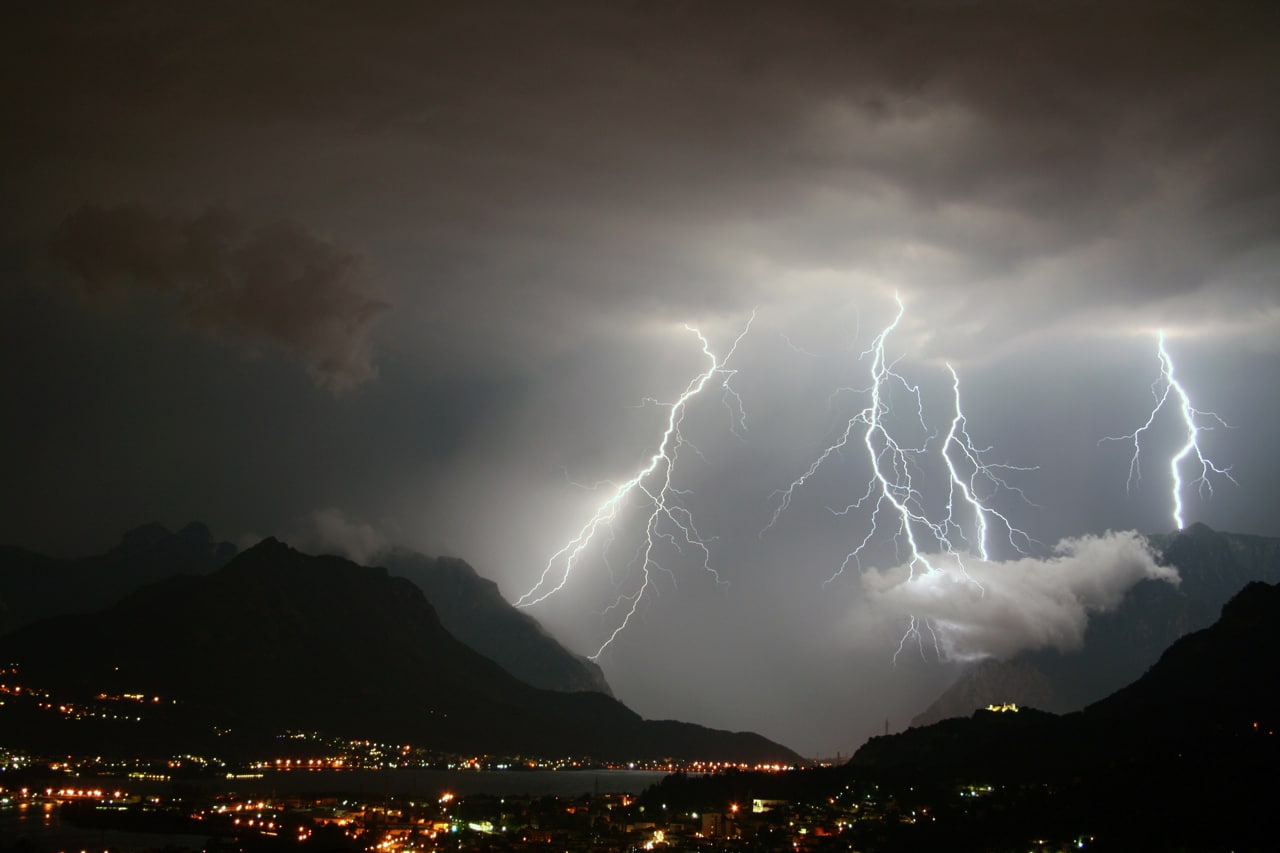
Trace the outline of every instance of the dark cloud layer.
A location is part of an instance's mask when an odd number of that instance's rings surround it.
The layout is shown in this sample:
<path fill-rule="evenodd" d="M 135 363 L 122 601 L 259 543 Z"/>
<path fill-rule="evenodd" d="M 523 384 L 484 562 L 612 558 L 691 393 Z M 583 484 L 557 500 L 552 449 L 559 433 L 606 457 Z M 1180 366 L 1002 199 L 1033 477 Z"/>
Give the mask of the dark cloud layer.
<path fill-rule="evenodd" d="M 623 480 L 653 452 L 666 410 L 640 401 L 674 399 L 705 362 L 690 321 L 723 353 L 754 308 L 759 314 L 734 359 L 748 427 L 735 438 L 719 398 L 691 406 L 678 482 L 728 588 L 675 552 L 634 624 L 602 661 L 619 696 L 645 714 L 762 731 L 806 752 L 831 753 L 916 713 L 955 672 L 946 664 L 892 663 L 905 609 L 928 606 L 975 637 L 965 653 L 1011 649 L 1036 633 L 1026 614 L 1049 611 L 1069 636 L 1099 583 L 1107 602 L 1146 565 L 1135 559 L 1057 560 L 1046 546 L 993 581 L 991 601 L 971 607 L 960 594 L 930 604 L 925 587 L 869 588 L 903 562 L 899 543 L 880 542 L 864 568 L 826 583 L 867 528 L 866 516 L 830 514 L 866 490 L 866 459 L 846 452 L 815 478 L 763 539 L 777 490 L 799 476 L 865 402 L 869 363 L 857 355 L 891 317 L 897 290 L 907 310 L 889 345 L 901 373 L 922 389 L 928 438 L 951 418 L 948 361 L 959 370 L 970 430 L 995 460 L 1035 468 L 1014 478 L 1032 501 L 999 505 L 1040 542 L 1080 541 L 1108 530 L 1167 531 L 1170 482 L 1159 455 L 1178 445 L 1175 421 L 1153 428 L 1144 480 L 1126 492 L 1127 448 L 1098 441 L 1144 423 L 1156 370 L 1154 330 L 1161 327 L 1194 400 L 1234 425 L 1205 437 L 1240 483 L 1188 498 L 1192 517 L 1225 529 L 1277 535 L 1280 465 L 1271 434 L 1280 416 L 1280 128 L 1280 5 L 1260 2 L 566 2 L 25 4 L 1 27 L 0 262 L 0 373 L 15 408 L 0 437 L 11 450 L 0 539 L 65 554 L 107 547 L 130 524 L 203 518 L 223 537 L 274 533 L 367 555 L 389 543 L 464 556 L 515 599 L 601 499 L 573 483 Z M 594 560 L 535 614 L 579 651 L 592 652 L 611 625 L 602 611 L 629 579 Z M 759 676 L 738 685 L 719 676 L 728 660 L 750 662 Z M 64 298 L 68 271 L 90 299 Z"/>
<path fill-rule="evenodd" d="M 340 5 L 245 5 L 194 17 L 182 5 L 138 3 L 74 17 L 29 12 L 38 35 L 14 45 L 10 92 L 29 131 L 5 143 L 38 167 L 13 180 L 46 203 L 60 193 L 71 206 L 123 196 L 117 180 L 136 177 L 143 193 L 233 194 L 248 207 L 325 207 L 324 219 L 396 248 L 420 278 L 408 289 L 449 317 L 486 315 L 485 325 L 436 321 L 429 337 L 432 357 L 479 335 L 522 340 L 524 350 L 551 356 L 598 324 L 625 324 L 640 310 L 671 320 L 791 297 L 779 277 L 838 268 L 937 297 L 956 330 L 935 333 L 934 353 L 954 356 L 974 335 L 1015 324 L 1034 329 L 1084 316 L 1111 324 L 1138 305 L 1159 300 L 1167 322 L 1199 317 L 1207 307 L 1234 324 L 1245 320 L 1215 295 L 1226 288 L 1278 309 L 1260 262 L 1274 248 L 1280 217 L 1271 158 L 1280 130 L 1269 83 L 1278 76 L 1276 13 L 1265 4 L 945 3 L 849 4 L 377 4 L 354 15 Z"/>
<path fill-rule="evenodd" d="M 175 307 L 191 327 L 256 353 L 264 345 L 276 345 L 304 364 L 317 382 L 339 392 L 376 375 L 369 336 L 377 314 L 390 307 L 374 294 L 355 255 L 284 223 L 252 231 L 227 212 L 213 209 L 195 216 L 162 215 L 136 205 L 110 208 L 85 206 L 68 217 L 53 235 L 52 254 L 68 266 L 91 294 L 99 295 L 137 288 L 175 296 Z"/>

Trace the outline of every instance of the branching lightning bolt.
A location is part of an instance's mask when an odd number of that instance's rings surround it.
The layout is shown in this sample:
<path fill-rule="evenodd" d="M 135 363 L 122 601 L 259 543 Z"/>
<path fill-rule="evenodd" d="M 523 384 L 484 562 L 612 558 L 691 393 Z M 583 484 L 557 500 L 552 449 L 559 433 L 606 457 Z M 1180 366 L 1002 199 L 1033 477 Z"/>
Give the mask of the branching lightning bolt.
<path fill-rule="evenodd" d="M 742 400 L 729 383 L 737 371 L 726 367 L 755 319 L 754 311 L 722 360 L 713 353 L 705 336 L 696 328 L 686 324 L 685 328 L 697 337 L 709 366 L 692 379 L 669 410 L 658 448 L 633 476 L 619 484 L 573 537 L 549 559 L 537 583 L 514 604 L 518 607 L 532 607 L 562 590 L 590 544 L 600 538 L 612 538 L 614 525 L 630 500 L 638 496 L 649 509 L 635 562 L 640 565 L 641 583 L 633 593 L 623 593 L 603 612 L 624 611 L 622 619 L 590 658 L 595 661 L 631 622 L 651 584 L 653 571 L 668 571 L 655 559 L 655 549 L 661 540 L 682 551 L 682 543 L 701 554 L 701 567 L 719 583 L 725 583 L 711 565 L 710 549 L 694 524 L 691 512 L 677 501 L 684 492 L 676 488 L 672 480 L 681 449 L 687 447 L 701 455 L 683 436 L 680 430 L 689 405 L 717 376 L 722 399 L 729 412 L 731 433 L 740 436 L 745 430 L 746 416 Z"/>
<path fill-rule="evenodd" d="M 1140 459 L 1142 435 L 1152 428 L 1160 412 L 1167 403 L 1176 407 L 1185 430 L 1185 443 L 1170 459 L 1172 515 L 1176 530 L 1184 529 L 1182 493 L 1184 485 L 1180 469 L 1185 459 L 1193 455 L 1199 466 L 1199 473 L 1193 483 L 1202 494 L 1206 492 L 1212 497 L 1213 489 L 1210 474 L 1219 474 L 1236 484 L 1229 467 L 1221 469 L 1205 455 L 1199 444 L 1200 433 L 1214 428 L 1215 424 L 1227 428 L 1231 427 L 1216 413 L 1195 409 L 1185 389 L 1175 378 L 1173 361 L 1165 346 L 1164 331 L 1158 331 L 1158 355 L 1160 363 L 1160 374 L 1151 386 L 1156 403 L 1144 424 L 1131 433 L 1120 436 L 1108 436 L 1100 441 L 1131 441 L 1134 447 L 1125 491 L 1130 491 L 1141 479 Z"/>
<path fill-rule="evenodd" d="M 1012 490 L 1025 500 L 1025 495 L 1003 478 L 1006 472 L 1035 470 L 986 462 L 982 455 L 990 450 L 973 443 L 961 405 L 958 375 L 950 365 L 955 413 L 938 452 L 948 471 L 949 485 L 943 518 L 934 522 L 924 507 L 924 500 L 913 479 L 913 472 L 930 450 L 928 438 L 920 447 L 903 445 L 884 421 L 891 411 L 886 391 L 896 382 L 915 400 L 915 419 L 927 434 L 921 390 L 899 374 L 885 352 L 888 339 L 904 317 L 905 305 L 895 294 L 898 310 L 894 318 L 873 340 L 860 359 L 871 356 L 869 403 L 847 421 L 840 438 L 821 452 L 802 475 L 776 494 L 778 502 L 762 535 L 775 525 L 791 504 L 796 492 L 806 484 L 832 455 L 839 454 L 854 441 L 860 430 L 871 472 L 865 493 L 844 508 L 831 511 L 842 516 L 872 504 L 869 528 L 828 582 L 840 576 L 850 564 L 861 566 L 861 556 L 879 532 L 883 516 L 889 516 L 894 540 L 907 548 L 908 581 L 940 571 L 929 558 L 926 545 L 949 557 L 964 571 L 963 558 L 956 545 L 963 541 L 979 560 L 989 561 L 988 532 L 993 521 L 1004 528 L 1010 545 L 1019 552 L 1032 540 L 1003 514 L 986 503 L 986 495 L 1002 489 Z M 895 657 L 914 639 L 923 651 L 924 631 L 930 634 L 935 651 L 941 657 L 937 633 L 928 620 L 911 616 Z M 971 536 L 965 536 L 961 515 L 967 509 L 974 528 Z"/>
<path fill-rule="evenodd" d="M 1031 504 L 1023 490 L 1007 482 L 1000 473 L 1009 471 L 1022 472 L 1037 470 L 1036 466 L 1026 467 L 1000 463 L 988 463 L 981 456 L 992 448 L 977 448 L 968 432 L 967 419 L 962 410 L 958 375 L 951 365 L 946 365 L 951 376 L 954 396 L 955 414 L 944 442 L 941 454 L 950 475 L 951 489 L 947 502 L 947 515 L 943 522 L 945 530 L 955 529 L 963 539 L 963 531 L 955 519 L 955 492 L 959 489 L 961 502 L 968 506 L 974 517 L 975 531 L 972 541 L 977 556 L 984 561 L 990 560 L 987 539 L 989 516 L 1003 525 L 1009 543 L 1017 552 L 1024 552 L 1031 543 L 1030 537 L 1012 524 L 1007 516 L 985 504 L 979 496 L 980 492 L 986 490 L 993 492 L 1002 489 L 1016 493 L 1024 502 Z M 960 474 L 955 461 L 950 454 L 953 447 L 968 464 L 971 472 L 967 478 Z"/>
<path fill-rule="evenodd" d="M 912 455 L 923 452 L 925 448 L 903 448 L 884 424 L 883 419 L 890 409 L 883 396 L 884 386 L 892 380 L 901 383 L 916 399 L 918 417 L 923 427 L 923 406 L 918 387 L 912 385 L 896 372 L 886 356 L 885 347 L 888 337 L 898 325 L 906 310 L 901 299 L 895 295 L 899 310 L 892 322 L 874 339 L 870 348 L 863 355 L 872 355 L 870 403 L 850 420 L 844 435 L 849 435 L 855 424 L 866 424 L 863 440 L 873 472 L 864 496 L 836 513 L 842 515 L 862 506 L 872 495 L 876 495 L 870 530 L 865 538 L 846 558 L 837 575 L 852 561 L 856 561 L 875 532 L 879 515 L 887 502 L 898 523 L 895 537 L 905 539 L 910 553 L 908 565 L 909 576 L 913 577 L 918 567 L 929 573 L 936 571 L 916 541 L 916 527 L 924 526 L 949 551 L 953 550 L 947 539 L 945 525 L 933 525 L 920 507 L 920 495 L 914 487 L 911 473 Z"/>

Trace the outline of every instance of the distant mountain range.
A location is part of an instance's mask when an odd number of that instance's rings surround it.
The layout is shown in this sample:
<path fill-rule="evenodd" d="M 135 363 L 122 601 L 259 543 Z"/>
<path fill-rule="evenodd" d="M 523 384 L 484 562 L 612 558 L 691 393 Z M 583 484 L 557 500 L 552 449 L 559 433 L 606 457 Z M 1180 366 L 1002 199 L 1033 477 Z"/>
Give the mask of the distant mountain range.
<path fill-rule="evenodd" d="M 202 748 L 226 755 L 290 728 L 373 739 L 456 753 L 583 755 L 612 759 L 675 757 L 757 763 L 799 761 L 795 753 L 758 735 L 718 731 L 676 721 L 647 721 L 602 693 L 565 693 L 534 688 L 451 636 L 420 589 L 408 580 L 333 556 L 309 557 L 275 540 L 266 540 L 209 574 L 177 576 L 146 585 L 104 610 L 45 618 L 0 637 L 0 658 L 10 670 L 4 681 L 46 693 L 64 712 L 56 714 L 36 701 L 7 701 L 0 711 L 7 747 L 153 754 Z M 134 717 L 114 720 L 96 712 L 111 698 L 143 696 L 145 700 L 128 706 Z"/>
<path fill-rule="evenodd" d="M 1032 708 L 982 710 L 867 741 L 847 764 L 782 774 L 734 773 L 698 778 L 671 775 L 641 796 L 640 803 L 706 813 L 757 797 L 791 805 L 798 825 L 806 815 L 827 814 L 825 832 L 812 834 L 798 849 L 899 851 L 1152 850 L 1190 851 L 1275 850 L 1280 832 L 1280 813 L 1275 809 L 1276 769 L 1280 764 L 1280 658 L 1273 645 L 1280 620 L 1280 587 L 1255 581 L 1224 605 L 1217 623 L 1177 640 L 1141 678 L 1082 710 L 1060 716 Z"/>
<path fill-rule="evenodd" d="M 214 541 L 206 525 L 194 521 L 175 534 L 158 524 L 148 524 L 125 533 L 120 544 L 104 554 L 74 559 L 56 559 L 11 546 L 0 546 L 0 635 L 49 616 L 92 612 L 110 606 L 144 585 L 178 575 L 206 575 L 228 563 L 238 551 L 232 543 Z M 569 692 L 588 691 L 613 695 L 603 673 L 594 663 L 566 649 L 527 614 L 509 605 L 493 582 L 478 575 L 466 562 L 453 558 L 434 558 L 398 549 L 379 562 L 393 575 L 409 578 L 425 593 L 447 630 L 475 650 L 497 662 L 511 674 L 533 686 Z"/>
<path fill-rule="evenodd" d="M 1182 581 L 1177 588 L 1161 581 L 1143 580 L 1132 588 L 1116 610 L 1091 616 L 1081 651 L 1069 654 L 1052 650 L 1023 653 L 1007 661 L 987 660 L 973 666 L 910 724 L 918 727 L 954 717 L 964 717 L 989 704 L 1012 702 L 1061 713 L 1078 710 L 1140 677 L 1174 641 L 1213 622 L 1224 604 L 1250 581 L 1280 582 L 1280 539 L 1218 532 L 1197 522 L 1181 532 L 1148 537 L 1164 564 L 1176 566 Z"/>
<path fill-rule="evenodd" d="M 226 564 L 236 553 L 235 546 L 227 542 L 214 542 L 208 528 L 201 523 L 191 523 L 175 534 L 158 524 L 144 525 L 126 533 L 118 546 L 100 555 L 69 559 L 47 557 L 21 548 L 0 545 L 0 634 L 49 616 L 93 611 L 113 603 L 141 586 L 179 574 L 206 574 Z"/>
<path fill-rule="evenodd" d="M 1168 761 L 1236 761 L 1244 769 L 1255 763 L 1246 756 L 1275 755 L 1280 737 L 1280 657 L 1273 650 L 1276 626 L 1280 623 L 1280 586 L 1253 581 L 1225 605 L 1217 623 L 1177 640 L 1141 678 L 1082 710 L 1061 716 L 1025 707 L 1015 712 L 985 710 L 896 734 L 873 738 L 855 753 L 850 765 L 880 768 L 915 768 L 946 777 L 970 774 L 1044 779 L 1085 770 L 1142 763 L 1146 768 Z"/>
<path fill-rule="evenodd" d="M 1274 850 L 1280 819 L 1275 809 L 1275 770 L 1280 761 L 1280 657 L 1274 650 L 1276 625 L 1280 624 L 1280 587 L 1254 581 L 1228 603 L 1215 625 L 1180 638 L 1140 679 L 1080 711 L 1060 716 L 1028 709 L 999 712 L 986 710 L 871 740 L 855 753 L 848 770 L 855 776 L 903 780 L 940 790 L 978 783 L 984 796 L 951 818 L 945 836 L 900 849 L 929 849 L 940 844 L 959 850 L 1027 849 L 1026 839 L 1055 835 L 1078 839 L 1073 848 L 1117 850 Z"/>

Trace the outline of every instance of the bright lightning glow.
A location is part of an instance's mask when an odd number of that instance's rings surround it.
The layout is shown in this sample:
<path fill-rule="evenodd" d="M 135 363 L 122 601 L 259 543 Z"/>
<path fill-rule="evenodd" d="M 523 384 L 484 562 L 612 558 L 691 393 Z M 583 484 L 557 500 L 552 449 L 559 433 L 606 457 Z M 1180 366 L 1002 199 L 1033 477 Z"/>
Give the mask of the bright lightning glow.
<path fill-rule="evenodd" d="M 961 405 L 959 380 L 956 371 L 948 364 L 954 396 L 954 416 L 937 452 L 948 471 L 949 483 L 942 520 L 932 520 L 914 476 L 930 452 L 928 439 L 919 447 L 903 443 L 885 420 L 893 413 L 888 391 L 899 385 L 914 399 L 913 419 L 927 435 L 922 391 L 899 374 L 885 352 L 888 340 L 906 311 L 901 298 L 895 295 L 899 311 L 859 358 L 871 357 L 869 403 L 848 420 L 840 437 L 820 454 L 803 474 L 777 494 L 778 502 L 762 535 L 775 525 L 791 504 L 797 491 L 806 484 L 832 455 L 840 454 L 860 431 L 871 473 L 864 494 L 845 507 L 831 512 L 843 516 L 871 504 L 870 524 L 866 532 L 828 582 L 841 575 L 850 564 L 861 566 L 861 558 L 887 519 L 894 541 L 907 550 L 908 582 L 919 572 L 930 576 L 940 571 L 929 558 L 929 552 L 951 556 L 966 576 L 957 543 L 965 543 L 976 558 L 989 561 L 988 532 L 992 522 L 1001 524 L 1012 547 L 1019 552 L 1031 539 L 986 502 L 999 489 L 1012 490 L 1025 500 L 1025 494 L 1005 481 L 1004 473 L 1032 469 L 985 462 L 983 455 L 990 450 L 974 444 Z M 894 658 L 914 639 L 923 654 L 924 634 L 928 633 L 938 657 L 940 645 L 935 628 L 928 620 L 912 616 Z M 970 518 L 974 532 L 966 537 L 961 516 Z"/>
<path fill-rule="evenodd" d="M 701 567 L 719 583 L 724 583 L 711 565 L 709 549 L 694 525 L 691 512 L 677 501 L 684 492 L 674 487 L 673 475 L 681 450 L 687 447 L 699 453 L 681 434 L 681 427 L 689 404 L 718 376 L 723 401 L 729 410 L 731 431 L 739 437 L 745 430 L 745 411 L 740 397 L 729 383 L 737 371 L 726 367 L 756 317 L 754 311 L 723 359 L 717 358 L 701 331 L 687 324 L 685 328 L 697 337 L 708 363 L 706 369 L 691 380 L 677 400 L 671 404 L 659 445 L 646 464 L 629 479 L 615 487 L 610 497 L 601 504 L 573 538 L 551 556 L 537 583 L 514 604 L 518 607 L 529 607 L 540 603 L 564 588 L 573 570 L 591 543 L 599 538 L 611 538 L 614 525 L 631 500 L 637 497 L 649 508 L 639 549 L 635 561 L 640 566 L 641 582 L 633 594 L 622 593 L 605 611 L 621 610 L 625 614 L 590 659 L 596 660 L 628 625 L 651 586 L 653 570 L 667 571 L 656 561 L 655 550 L 659 541 L 667 542 L 679 550 L 683 543 L 701 554 Z"/>
<path fill-rule="evenodd" d="M 875 531 L 879 515 L 886 502 L 897 519 L 897 536 L 905 539 L 910 553 L 909 572 L 912 578 L 918 566 L 931 573 L 937 571 L 921 550 L 916 538 L 916 527 L 924 526 L 948 551 L 952 551 L 944 526 L 932 524 L 920 507 L 920 495 L 913 486 L 910 455 L 923 452 L 925 448 L 903 448 L 882 421 L 890 409 L 882 394 L 888 381 L 900 382 L 916 399 L 918 417 L 923 427 L 923 406 L 919 390 L 894 371 L 886 356 L 885 345 L 889 336 L 899 323 L 906 310 L 900 298 L 895 294 L 898 312 L 891 323 L 873 340 L 871 348 L 862 355 L 872 355 L 870 404 L 848 422 L 866 424 L 863 440 L 873 472 L 866 494 L 837 514 L 845 514 L 861 505 L 873 494 L 877 495 L 869 534 L 846 559 L 841 572 L 851 559 L 856 560 Z"/>
<path fill-rule="evenodd" d="M 990 560 L 987 543 L 988 517 L 994 517 L 1004 527 L 1009 544 L 1021 554 L 1031 542 L 1030 538 L 1022 531 L 1014 527 L 1005 515 L 984 503 L 978 493 L 984 491 L 994 492 L 1003 489 L 1015 492 L 1027 503 L 1031 503 L 1021 489 L 1008 483 L 999 473 L 1008 471 L 1027 472 L 1038 468 L 1017 466 L 1001 463 L 987 463 L 981 455 L 990 451 L 991 447 L 977 448 L 968 432 L 967 419 L 961 408 L 959 378 L 953 367 L 948 363 L 947 368 L 951 375 L 954 396 L 955 414 L 944 442 L 941 454 L 950 475 L 951 489 L 947 502 L 947 514 L 944 523 L 946 529 L 955 528 L 963 539 L 963 531 L 955 520 L 955 490 L 959 489 L 963 503 L 968 506 L 974 517 L 975 531 L 972 543 L 979 558 L 984 561 Z M 953 446 L 970 469 L 968 477 L 962 477 L 950 453 Z"/>
<path fill-rule="evenodd" d="M 1214 428 L 1214 424 L 1231 428 L 1217 413 L 1195 409 L 1185 389 L 1175 378 L 1173 361 L 1165 346 L 1164 331 L 1158 331 L 1158 353 L 1160 364 L 1160 374 L 1152 385 L 1152 393 L 1156 403 L 1144 424 L 1128 435 L 1105 437 L 1102 441 L 1131 441 L 1134 447 L 1126 487 L 1127 492 L 1141 479 L 1140 459 L 1142 435 L 1152 428 L 1160 412 L 1172 397 L 1185 431 L 1184 445 L 1170 458 L 1172 517 L 1177 530 L 1184 529 L 1182 492 L 1184 487 L 1181 471 L 1184 460 L 1193 455 L 1199 466 L 1198 476 L 1193 482 L 1199 491 L 1212 497 L 1213 487 L 1209 477 L 1211 473 L 1222 475 L 1235 484 L 1229 468 L 1219 468 L 1204 453 L 1199 444 L 1200 433 Z"/>

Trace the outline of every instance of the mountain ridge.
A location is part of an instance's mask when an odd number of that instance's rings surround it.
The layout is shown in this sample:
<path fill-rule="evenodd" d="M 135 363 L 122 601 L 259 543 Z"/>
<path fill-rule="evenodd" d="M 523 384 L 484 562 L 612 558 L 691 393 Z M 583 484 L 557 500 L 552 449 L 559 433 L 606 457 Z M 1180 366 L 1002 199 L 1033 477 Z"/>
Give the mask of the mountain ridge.
<path fill-rule="evenodd" d="M 1178 639 L 1142 677 L 1081 710 L 1062 715 L 1026 708 L 1011 712 L 984 710 L 869 740 L 849 761 L 854 766 L 885 768 L 926 767 L 945 773 L 1003 772 L 1023 776 L 1061 772 L 1174 755 L 1210 760 L 1248 748 L 1252 740 L 1280 729 L 1280 656 L 1255 653 L 1269 646 L 1275 624 L 1280 624 L 1280 586 L 1253 581 L 1224 605 L 1216 623 Z"/>
<path fill-rule="evenodd" d="M 1061 714 L 1081 709 L 1140 677 L 1176 639 L 1212 624 L 1225 604 L 1251 580 L 1280 581 L 1280 539 L 1242 534 L 1220 533 L 1197 521 L 1183 531 L 1146 537 L 1161 554 L 1161 562 L 1178 568 L 1181 582 L 1177 588 L 1161 581 L 1143 580 L 1130 589 L 1116 610 L 1091 616 L 1081 651 L 1071 653 L 1043 650 L 1022 653 L 1006 661 L 988 660 L 969 668 L 937 699 L 912 719 L 911 726 L 927 725 L 951 717 L 967 717 L 974 709 L 1004 702 L 1028 704 Z"/>
<path fill-rule="evenodd" d="M 348 737 L 375 737 L 441 751 L 499 754 L 590 755 L 604 759 L 677 758 L 756 762 L 798 762 L 795 753 L 756 734 L 725 732 L 673 721 L 646 721 L 620 703 L 600 693 L 565 693 L 531 688 L 448 633 L 424 595 L 411 581 L 334 556 L 309 556 L 268 538 L 208 576 L 180 576 L 148 585 L 102 612 L 45 619 L 0 638 L 0 657 L 17 664 L 23 680 L 81 703 L 101 694 L 145 693 L 161 699 L 143 728 L 106 724 L 98 746 L 179 745 L 199 733 L 206 744 L 214 727 L 265 737 L 286 729 L 310 729 Z M 49 743 L 68 732 L 49 731 Z"/>
<path fill-rule="evenodd" d="M 0 635 L 45 617 L 96 610 L 114 603 L 138 587 L 177 574 L 207 574 L 226 564 L 237 552 L 232 543 L 215 541 L 208 527 L 199 522 L 191 522 L 174 534 L 158 523 L 148 523 L 125 532 L 116 546 L 101 554 L 72 558 L 54 558 L 14 546 L 0 545 Z"/>
<path fill-rule="evenodd" d="M 593 661 L 569 651 L 532 617 L 514 607 L 504 598 L 495 582 L 481 576 L 467 561 L 450 557 L 432 557 L 405 550 L 395 550 L 374 562 L 387 568 L 391 574 L 409 579 L 423 591 L 447 629 L 470 647 L 499 663 L 509 672 L 532 686 L 569 692 L 588 691 L 614 695 L 602 671 Z"/>
<path fill-rule="evenodd" d="M 125 531 L 118 544 L 104 553 L 69 559 L 54 558 L 14 546 L 0 545 L 0 635 L 47 616 L 90 612 L 107 607 L 143 585 L 179 574 L 206 575 L 226 564 L 238 552 L 235 544 L 215 541 L 207 525 L 193 521 L 175 533 L 155 521 Z M 505 601 L 494 582 L 481 576 L 463 559 L 432 557 L 405 550 L 393 550 L 373 564 L 389 566 L 391 573 L 409 578 L 425 593 L 450 633 L 533 686 L 570 692 L 591 691 L 613 695 L 602 670 L 593 662 L 567 649 L 533 618 Z"/>

